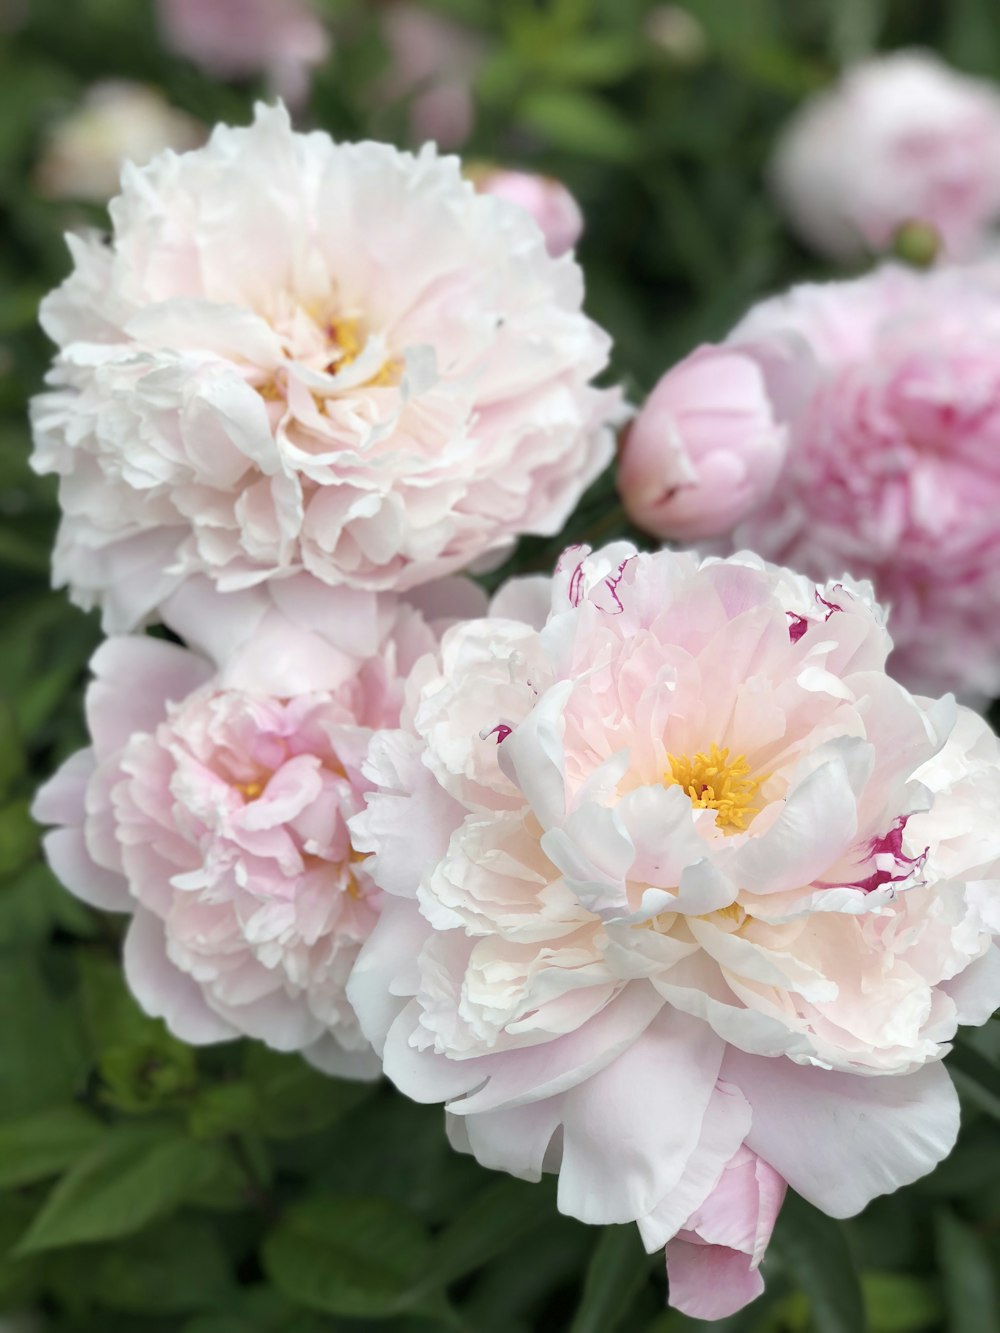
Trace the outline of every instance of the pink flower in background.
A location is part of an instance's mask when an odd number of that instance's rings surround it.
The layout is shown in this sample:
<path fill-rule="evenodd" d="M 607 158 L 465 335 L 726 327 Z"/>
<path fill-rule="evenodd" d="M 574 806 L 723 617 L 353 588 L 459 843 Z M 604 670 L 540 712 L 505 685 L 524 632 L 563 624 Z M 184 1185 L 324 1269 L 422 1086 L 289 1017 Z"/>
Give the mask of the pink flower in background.
<path fill-rule="evenodd" d="M 349 994 L 391 1080 L 416 1100 L 447 1103 L 452 1140 L 486 1164 L 528 1178 L 558 1170 L 560 1210 L 595 1224 L 637 1221 L 650 1251 L 670 1241 L 713 1247 L 707 1256 L 671 1248 L 683 1308 L 696 1308 L 686 1273 L 726 1266 L 726 1309 L 757 1291 L 756 1269 L 780 1201 L 781 1180 L 833 1216 L 853 1215 L 873 1197 L 922 1176 L 950 1150 L 958 1125 L 957 1099 L 940 1059 L 960 1022 L 983 1023 L 1000 998 L 1000 832 L 982 811 L 1000 800 L 1000 746 L 975 713 L 911 696 L 883 670 L 890 641 L 867 588 L 845 580 L 819 585 L 747 555 L 723 562 L 668 552 L 641 556 L 622 543 L 595 554 L 567 551 L 554 578 L 515 581 L 499 593 L 489 617 L 454 626 L 409 679 L 400 730 L 375 737 L 364 772 L 375 787 L 350 830 L 386 902 L 349 982 Z"/>
<path fill-rule="evenodd" d="M 261 589 L 222 597 L 196 579 L 177 595 L 171 624 L 228 653 L 221 662 L 170 643 L 139 636 L 108 639 L 95 654 L 86 704 L 91 746 L 70 758 L 37 796 L 34 813 L 41 822 L 61 825 L 44 839 L 51 867 L 69 889 L 91 905 L 132 914 L 124 948 L 127 980 L 145 1011 L 164 1018 L 173 1034 L 196 1045 L 247 1034 L 281 1050 L 299 1050 L 323 1069 L 350 1077 L 374 1077 L 379 1070 L 344 992 L 360 946 L 376 922 L 381 897 L 353 848 L 347 824 L 369 786 L 360 769 L 373 730 L 397 723 L 404 673 L 436 640 L 422 615 L 401 603 L 371 615 L 308 579 L 288 580 L 272 602 Z M 375 646 L 377 654 L 362 661 L 344 648 L 353 621 L 359 649 Z M 319 627 L 324 603 L 333 638 Z"/>
<path fill-rule="evenodd" d="M 122 167 L 127 160 L 140 167 L 166 148 L 182 151 L 196 147 L 208 135 L 203 125 L 170 105 L 157 89 L 122 81 L 107 81 L 92 85 L 76 108 L 49 130 L 35 176 L 40 193 L 56 199 L 77 199 L 104 203 L 119 190 Z"/>
<path fill-rule="evenodd" d="M 416 3 L 400 0 L 385 7 L 380 26 L 389 51 L 390 67 L 376 85 L 376 98 L 385 105 L 407 100 L 411 140 L 418 145 L 430 141 L 446 149 L 460 148 L 472 131 L 475 113 L 472 83 L 487 54 L 486 43 L 478 33 Z"/>
<path fill-rule="evenodd" d="M 877 595 L 888 604 L 895 650 L 889 667 L 907 686 L 931 693 L 953 690 L 975 703 L 1000 691 L 1000 269 L 986 265 L 921 274 L 890 265 L 856 282 L 802 287 L 757 306 L 731 335 L 731 344 L 790 335 L 806 340 L 819 371 L 795 421 L 786 467 L 769 500 L 734 531 L 731 541 L 822 579 L 846 572 L 874 580 Z M 775 392 L 775 411 L 783 410 L 783 392 Z"/>
<path fill-rule="evenodd" d="M 293 107 L 301 106 L 308 96 L 312 69 L 327 60 L 331 49 L 329 33 L 309 0 L 157 0 L 160 24 L 166 45 L 178 54 L 193 61 L 209 75 L 223 80 L 248 78 L 264 72 L 271 89 Z"/>
<path fill-rule="evenodd" d="M 982 248 L 989 229 L 1000 215 L 1000 93 L 990 84 L 956 72 L 928 52 L 904 51 L 878 57 L 848 69 L 838 84 L 808 100 L 792 120 L 777 146 L 770 176 L 778 200 L 803 240 L 821 252 L 846 262 L 889 247 L 899 226 L 916 220 L 936 227 L 949 257 L 966 257 Z"/>
<path fill-rule="evenodd" d="M 811 369 L 807 348 L 775 344 L 761 347 L 700 347 L 661 378 L 624 435 L 618 474 L 618 488 L 628 517 L 639 527 L 662 539 L 693 540 L 725 533 L 769 495 L 784 461 L 788 440 L 787 421 L 776 411 L 768 385 L 781 373 L 799 392 Z"/>
<path fill-rule="evenodd" d="M 485 166 L 468 173 L 478 192 L 505 199 L 521 207 L 533 217 L 543 232 L 549 253 L 557 258 L 575 247 L 583 231 L 584 219 L 578 203 L 566 186 L 554 178 L 522 171 Z"/>
<path fill-rule="evenodd" d="M 535 224 L 510 202 L 476 194 L 457 163 L 427 149 L 416 157 L 377 143 L 336 145 L 323 133 L 294 134 L 284 110 L 260 108 L 250 129 L 218 128 L 205 149 L 179 158 L 166 154 L 141 172 L 126 171 L 123 195 L 112 203 L 113 239 L 71 238 L 75 271 L 43 304 L 42 324 L 60 348 L 45 392 L 34 401 L 35 469 L 59 475 L 63 516 L 54 559 L 54 576 L 82 606 L 102 602 L 109 631 L 129 629 L 151 614 L 184 578 L 201 572 L 226 592 L 306 570 L 329 585 L 392 591 L 416 586 L 483 559 L 499 560 L 523 533 L 554 534 L 611 455 L 618 396 L 589 383 L 607 362 L 608 338 L 582 314 L 583 276 L 569 257 L 553 261 Z"/>

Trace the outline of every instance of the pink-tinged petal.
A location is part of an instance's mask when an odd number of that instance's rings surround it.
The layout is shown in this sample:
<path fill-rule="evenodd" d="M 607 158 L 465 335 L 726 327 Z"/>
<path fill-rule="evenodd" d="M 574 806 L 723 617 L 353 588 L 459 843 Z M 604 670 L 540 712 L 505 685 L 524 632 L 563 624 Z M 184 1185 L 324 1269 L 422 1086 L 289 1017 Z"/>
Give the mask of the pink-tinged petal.
<path fill-rule="evenodd" d="M 326 1036 L 303 1048 L 302 1053 L 305 1060 L 316 1069 L 335 1078 L 364 1082 L 375 1082 L 382 1076 L 382 1062 L 371 1049 L 347 1050 L 331 1037 Z"/>
<path fill-rule="evenodd" d="M 559 1209 L 586 1222 L 599 1224 L 630 1221 L 649 1213 L 681 1179 L 701 1136 L 702 1123 L 715 1087 L 724 1047 L 706 1027 L 678 1012 L 665 1009 L 618 1059 L 566 1094 L 563 1118 L 563 1149 L 559 1183 Z"/>
<path fill-rule="evenodd" d="M 134 906 L 126 879 L 121 875 L 96 864 L 88 852 L 83 831 L 78 827 L 56 829 L 47 834 L 43 840 L 45 855 L 50 867 L 60 882 L 76 896 L 91 906 L 110 911 L 127 912 Z"/>
<path fill-rule="evenodd" d="M 730 1084 L 719 1082 L 708 1106 L 702 1125 L 700 1138 L 680 1180 L 648 1214 L 637 1219 L 644 1245 L 651 1254 L 674 1237 L 717 1185 L 727 1164 L 741 1146 L 750 1128 L 752 1118 L 750 1105 L 739 1090 Z"/>
<path fill-rule="evenodd" d="M 563 773 L 562 712 L 572 690 L 571 682 L 564 682 L 548 690 L 528 716 L 504 742 L 500 750 L 500 767 L 518 786 L 544 829 L 555 825 L 566 813 L 566 794 Z"/>
<path fill-rule="evenodd" d="M 639 1039 L 662 1008 L 662 1001 L 652 988 L 640 983 L 628 987 L 583 1027 L 551 1041 L 518 1050 L 515 1055 L 483 1061 L 489 1081 L 481 1090 L 453 1103 L 450 1108 L 457 1115 L 471 1115 L 504 1107 L 512 1108 L 557 1095 L 579 1084 L 605 1068 Z"/>
<path fill-rule="evenodd" d="M 212 669 L 202 658 L 176 645 L 148 637 L 137 636 L 107 639 L 98 649 L 90 663 L 95 678 L 87 689 L 86 704 L 88 724 L 99 754 L 104 755 L 125 746 L 133 734 L 153 731 L 164 719 L 167 703 L 181 701 L 209 679 Z M 144 688 L 137 689 L 135 683 L 141 680 Z"/>
<path fill-rule="evenodd" d="M 925 1175 L 951 1151 L 958 1131 L 959 1103 L 946 1069 L 938 1062 L 906 1075 L 867 1078 L 797 1065 L 785 1059 L 763 1059 L 728 1050 L 722 1076 L 739 1086 L 752 1105 L 753 1124 L 746 1143 L 800 1194 L 832 1217 L 849 1217 L 860 1211 L 873 1197 L 893 1191 Z"/>
<path fill-rule="evenodd" d="M 416 955 L 429 929 L 415 904 L 406 900 L 391 899 L 386 902 L 353 967 L 347 985 L 347 996 L 357 1013 L 364 1035 L 379 1054 L 383 1049 L 388 1033 L 407 1003 L 406 995 L 416 989 L 419 979 L 416 969 Z"/>
<path fill-rule="evenodd" d="M 209 1007 L 203 991 L 196 981 L 179 970 L 167 957 L 167 942 L 163 923 L 149 912 L 139 908 L 126 933 L 123 957 L 126 978 L 133 995 L 150 1016 L 163 1018 L 171 1032 L 180 1039 L 195 1045 L 209 1044 L 238 1037 L 240 1033 Z"/>
<path fill-rule="evenodd" d="M 68 758 L 51 778 L 37 790 L 32 806 L 32 816 L 39 824 L 80 824 L 84 818 L 87 785 L 95 770 L 94 749 L 87 747 L 76 752 Z"/>
<path fill-rule="evenodd" d="M 458 1150 L 471 1153 L 482 1166 L 503 1171 L 525 1180 L 538 1181 L 544 1171 L 558 1167 L 559 1154 L 553 1151 L 557 1142 L 557 1132 L 562 1120 L 564 1098 L 556 1096 L 513 1109 L 487 1112 L 469 1116 L 447 1115 L 449 1139 Z"/>
<path fill-rule="evenodd" d="M 943 983 L 941 989 L 955 1002 L 957 1022 L 966 1025 L 979 1026 L 989 1020 L 1000 1006 L 1000 946 L 992 944 L 981 958 L 975 961 L 955 977 Z"/>
<path fill-rule="evenodd" d="M 748 1255 L 740 1251 L 680 1238 L 668 1242 L 665 1252 L 669 1288 L 668 1304 L 689 1317 L 701 1320 L 722 1319 L 736 1313 L 764 1292 L 764 1283 L 759 1271 L 752 1265 Z"/>

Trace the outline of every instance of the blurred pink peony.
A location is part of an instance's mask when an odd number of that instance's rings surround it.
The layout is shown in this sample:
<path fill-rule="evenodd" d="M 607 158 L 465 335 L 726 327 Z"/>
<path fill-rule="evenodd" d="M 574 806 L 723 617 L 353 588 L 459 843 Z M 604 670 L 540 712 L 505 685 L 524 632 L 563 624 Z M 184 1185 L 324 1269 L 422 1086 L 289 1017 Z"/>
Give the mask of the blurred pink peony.
<path fill-rule="evenodd" d="M 623 437 L 617 485 L 628 517 L 640 528 L 659 538 L 686 541 L 715 536 L 726 532 L 768 496 L 784 462 L 788 437 L 786 422 L 774 409 L 768 383 L 776 378 L 771 366 L 779 359 L 794 363 L 794 351 L 777 343 L 772 347 L 732 346 L 701 346 L 661 378 Z M 798 381 L 808 378 L 811 365 L 806 348 L 800 362 Z"/>
<path fill-rule="evenodd" d="M 989 228 L 1000 216 L 1000 94 L 991 84 L 957 73 L 928 52 L 904 51 L 882 56 L 848 69 L 839 84 L 809 100 L 792 120 L 777 146 L 771 173 L 773 188 L 793 225 L 807 243 L 833 258 L 848 261 L 888 248 L 901 224 L 917 221 L 933 225 L 950 257 L 967 257 L 981 248 Z"/>
<path fill-rule="evenodd" d="M 391 1080 L 416 1100 L 448 1103 L 452 1140 L 486 1164 L 528 1178 L 557 1169 L 561 1211 L 596 1224 L 637 1221 L 650 1251 L 675 1238 L 741 1250 L 746 1260 L 726 1259 L 727 1309 L 748 1299 L 784 1181 L 827 1213 L 842 1217 L 930 1170 L 954 1144 L 958 1103 L 941 1059 L 959 1023 L 983 1023 L 1000 999 L 1000 830 L 988 811 L 1000 802 L 1000 746 L 981 718 L 951 702 L 914 699 L 883 670 L 890 642 L 867 588 L 844 581 L 820 586 L 747 555 L 722 562 L 669 552 L 639 556 L 625 543 L 594 553 L 567 551 L 554 579 L 523 579 L 500 591 L 490 617 L 454 626 L 408 679 L 401 729 L 374 737 L 364 773 L 377 787 L 349 827 L 386 902 L 352 976 L 348 992 Z M 689 1251 L 671 1249 L 684 1308 L 692 1308 Z M 743 1178 L 720 1181 L 745 1163 L 744 1146 L 762 1162 L 757 1196 Z"/>
<path fill-rule="evenodd" d="M 402 678 L 416 660 L 436 639 L 422 614 L 404 604 L 352 605 L 353 594 L 329 590 L 302 575 L 275 588 L 221 596 L 202 580 L 185 585 L 171 607 L 170 623 L 221 654 L 221 661 L 166 642 L 138 636 L 108 639 L 96 653 L 86 703 L 92 746 L 71 757 L 37 796 L 34 813 L 41 822 L 61 825 L 44 840 L 51 867 L 71 891 L 94 906 L 132 914 L 125 945 L 126 977 L 139 1002 L 183 1040 L 199 1044 L 247 1034 L 281 1050 L 299 1050 L 323 1069 L 350 1077 L 375 1077 L 380 1065 L 364 1041 L 344 988 L 361 944 L 376 922 L 380 897 L 352 846 L 346 820 L 360 809 L 368 784 L 360 769 L 372 731 L 398 722 Z M 345 646 L 353 628 L 357 651 L 374 647 L 375 655 L 361 660 Z"/>
<path fill-rule="evenodd" d="M 410 0 L 400 0 L 385 6 L 380 23 L 391 61 L 388 69 L 375 86 L 376 100 L 387 105 L 407 100 L 411 140 L 418 144 L 431 141 L 446 149 L 459 148 L 468 139 L 474 124 L 475 104 L 471 85 L 486 56 L 486 45 L 480 34 Z"/>
<path fill-rule="evenodd" d="M 909 687 L 932 693 L 953 690 L 974 703 L 1000 693 L 1000 289 L 1000 267 L 983 265 L 921 274 L 889 265 L 857 282 L 801 287 L 756 307 L 730 337 L 735 342 L 790 335 L 806 339 L 818 363 L 818 378 L 795 422 L 786 468 L 770 499 L 736 530 L 731 541 L 822 579 L 846 572 L 874 580 L 877 595 L 888 604 L 895 650 L 889 667 Z"/>
<path fill-rule="evenodd" d="M 499 560 L 523 533 L 554 534 L 614 450 L 608 420 L 617 410 L 618 396 L 589 384 L 606 363 L 609 339 L 582 314 L 583 276 L 569 257 L 553 261 L 535 224 L 511 203 L 475 194 L 455 159 L 405 154 L 382 144 L 335 145 L 324 133 L 294 134 L 283 109 L 260 108 L 250 129 L 218 128 L 205 149 L 125 172 L 124 193 L 112 203 L 113 240 L 71 238 L 75 271 L 43 304 L 43 326 L 60 347 L 46 392 L 34 400 L 35 469 L 59 475 L 63 516 L 54 559 L 55 576 L 82 606 L 102 602 L 108 631 L 128 630 L 147 616 L 185 577 L 202 572 L 227 591 L 306 569 L 328 584 L 379 590 L 408 589 L 485 558 Z"/>
<path fill-rule="evenodd" d="M 166 148 L 182 151 L 198 146 L 208 133 L 197 121 L 171 106 L 157 89 L 123 81 L 105 81 L 91 86 L 78 106 L 50 129 L 34 176 L 40 193 L 51 198 L 87 200 L 103 204 L 119 190 L 122 167 L 127 160 L 140 167 Z"/>
<path fill-rule="evenodd" d="M 209 75 L 222 80 L 241 79 L 265 73 L 271 90 L 295 108 L 303 104 L 308 96 L 312 69 L 326 60 L 331 48 L 329 33 L 308 0 L 157 0 L 160 25 L 166 45 L 178 54 L 193 61 Z"/>
<path fill-rule="evenodd" d="M 575 247 L 583 231 L 584 219 L 578 203 L 566 186 L 554 178 L 522 171 L 485 166 L 468 172 L 478 192 L 505 199 L 519 206 L 533 217 L 543 232 L 549 253 L 557 258 Z"/>

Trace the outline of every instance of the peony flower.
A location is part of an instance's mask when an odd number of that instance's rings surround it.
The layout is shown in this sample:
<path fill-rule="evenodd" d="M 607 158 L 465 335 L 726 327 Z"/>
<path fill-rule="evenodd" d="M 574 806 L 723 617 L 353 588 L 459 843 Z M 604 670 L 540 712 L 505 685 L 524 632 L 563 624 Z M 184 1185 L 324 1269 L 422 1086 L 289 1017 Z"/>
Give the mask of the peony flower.
<path fill-rule="evenodd" d="M 206 148 L 180 158 L 167 153 L 141 172 L 126 170 L 123 196 L 112 203 L 113 240 L 71 238 L 75 272 L 43 303 L 43 326 L 60 348 L 46 391 L 34 401 L 35 468 L 59 474 L 63 517 L 54 559 L 55 576 L 82 606 L 104 602 L 106 628 L 116 632 L 139 624 L 185 578 L 201 572 L 226 591 L 306 570 L 328 584 L 380 590 L 411 588 L 488 556 L 496 560 L 523 533 L 554 534 L 613 450 L 606 422 L 618 399 L 588 383 L 606 362 L 608 339 L 581 313 L 582 275 L 570 259 L 551 260 L 537 226 L 512 204 L 476 194 L 453 159 L 439 159 L 430 148 L 415 157 L 380 144 L 336 145 L 324 134 L 295 135 L 283 110 L 259 108 L 252 128 L 218 128 Z"/>
<path fill-rule="evenodd" d="M 486 165 L 467 173 L 479 192 L 508 200 L 522 208 L 534 218 L 543 232 L 549 253 L 557 258 L 575 247 L 583 231 L 584 221 L 579 205 L 565 185 L 551 177 Z"/>
<path fill-rule="evenodd" d="M 206 136 L 200 123 L 170 105 L 157 89 L 122 81 L 107 81 L 91 85 L 79 106 L 50 130 L 35 175 L 39 192 L 53 199 L 76 199 L 104 203 L 118 190 L 122 168 L 127 160 L 140 167 L 166 148 L 182 151 L 196 147 Z"/>
<path fill-rule="evenodd" d="M 926 1173 L 950 1150 L 958 1127 L 957 1099 L 941 1060 L 959 1022 L 982 1023 L 1000 999 L 1000 829 L 983 812 L 1000 802 L 1000 744 L 975 713 L 911 695 L 884 672 L 890 641 L 867 586 L 844 581 L 819 585 L 748 555 L 722 562 L 669 552 L 641 556 L 624 543 L 595 554 L 568 551 L 553 580 L 529 579 L 501 590 L 488 617 L 454 626 L 408 679 L 401 728 L 375 736 L 364 772 L 375 787 L 349 827 L 385 902 L 347 990 L 390 1078 L 411 1098 L 447 1104 L 453 1141 L 487 1165 L 528 1178 L 558 1170 L 560 1210 L 593 1224 L 636 1222 L 650 1251 L 676 1240 L 742 1252 L 699 1256 L 703 1270 L 727 1265 L 727 1309 L 751 1297 L 783 1182 L 837 1218 Z M 699 1260 L 675 1244 L 668 1252 L 684 1308 L 697 1308 L 688 1280 Z M 755 1161 L 753 1185 L 741 1174 L 750 1153 Z"/>
<path fill-rule="evenodd" d="M 781 469 L 787 447 L 787 425 L 774 408 L 768 385 L 785 361 L 795 364 L 791 347 L 705 346 L 699 348 L 661 378 L 624 436 L 618 474 L 618 487 L 627 516 L 639 527 L 662 539 L 693 540 L 725 533 L 768 496 Z M 802 355 L 802 374 L 807 377 L 812 364 Z"/>
<path fill-rule="evenodd" d="M 294 107 L 300 107 L 308 98 L 312 69 L 326 61 L 331 51 L 330 35 L 309 0 L 158 0 L 159 23 L 166 47 L 192 61 L 211 77 L 226 80 L 246 79 L 264 72 L 271 90 Z"/>
<path fill-rule="evenodd" d="M 677 1237 L 666 1244 L 665 1252 L 671 1305 L 697 1319 L 720 1319 L 735 1313 L 762 1293 L 765 1287 L 759 1269 L 786 1192 L 786 1184 L 770 1165 L 742 1146 L 725 1166 L 715 1188 L 686 1223 Z"/>
<path fill-rule="evenodd" d="M 794 423 L 786 468 L 770 499 L 737 528 L 732 541 L 821 579 L 849 572 L 873 580 L 877 595 L 888 603 L 895 650 L 889 668 L 910 687 L 932 693 L 953 689 L 973 703 L 1000 692 L 1000 467 L 1000 269 L 988 265 L 921 274 L 889 265 L 857 282 L 802 287 L 756 307 L 730 337 L 734 344 L 788 335 L 806 339 L 819 370 Z M 786 410 L 784 389 L 775 392 L 775 412 Z"/>
<path fill-rule="evenodd" d="M 398 0 L 386 6 L 381 18 L 381 31 L 389 52 L 389 67 L 375 86 L 376 100 L 387 105 L 407 100 L 410 137 L 417 144 L 431 141 L 446 149 L 460 149 L 472 132 L 475 116 L 473 81 L 488 52 L 480 34 L 410 0 Z"/>
<path fill-rule="evenodd" d="M 173 598 L 169 619 L 205 652 L 142 636 L 110 638 L 96 651 L 86 705 L 92 746 L 72 756 L 38 794 L 34 812 L 40 822 L 60 825 L 44 839 L 52 870 L 75 895 L 97 907 L 131 914 L 124 950 L 127 981 L 140 1004 L 186 1042 L 201 1044 L 247 1034 L 281 1050 L 300 1050 L 319 1067 L 351 1077 L 375 1077 L 380 1067 L 360 1031 L 344 988 L 361 945 L 376 923 L 381 897 L 352 846 L 346 820 L 361 808 L 368 784 L 360 768 L 372 732 L 398 722 L 402 676 L 436 640 L 424 616 L 406 604 L 352 607 L 350 594 L 327 590 L 304 576 L 274 586 L 220 597 L 205 581 L 192 580 Z M 359 650 L 378 649 L 368 658 L 353 657 L 345 643 L 353 626 Z"/>
<path fill-rule="evenodd" d="M 872 59 L 847 70 L 838 85 L 810 99 L 792 120 L 778 144 L 771 169 L 773 191 L 795 229 L 808 244 L 837 260 L 850 261 L 887 248 L 901 225 L 915 220 L 935 227 L 950 258 L 967 257 L 981 248 L 987 231 L 1000 215 L 1000 95 L 990 84 L 956 72 L 926 51 L 902 51 Z"/>

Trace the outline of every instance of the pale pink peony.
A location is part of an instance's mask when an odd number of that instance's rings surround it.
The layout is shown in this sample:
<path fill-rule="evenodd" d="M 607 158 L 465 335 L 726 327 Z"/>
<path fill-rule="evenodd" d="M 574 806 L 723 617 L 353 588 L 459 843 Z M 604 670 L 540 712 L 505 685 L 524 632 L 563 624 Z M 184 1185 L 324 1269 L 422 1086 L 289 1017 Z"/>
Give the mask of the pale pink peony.
<path fill-rule="evenodd" d="M 260 108 L 250 129 L 218 128 L 205 149 L 180 157 L 167 153 L 142 171 L 126 170 L 124 194 L 111 204 L 113 240 L 70 238 L 76 270 L 43 304 L 43 326 L 60 348 L 46 391 L 34 400 L 35 468 L 59 474 L 63 516 L 54 559 L 55 578 L 85 607 L 102 600 L 109 631 L 128 629 L 148 615 L 185 577 L 202 572 L 227 591 L 306 569 L 328 584 L 373 589 L 408 589 L 487 556 L 498 559 L 522 533 L 554 534 L 613 452 L 607 419 L 618 399 L 588 382 L 605 364 L 609 340 L 581 313 L 582 275 L 571 259 L 551 260 L 536 224 L 514 205 L 475 193 L 454 159 L 405 154 L 381 144 L 336 145 L 324 134 L 295 135 L 283 110 Z"/>
<path fill-rule="evenodd" d="M 328 32 L 309 0 L 157 0 L 158 16 L 165 43 L 174 52 L 193 61 L 210 76 L 225 80 L 246 78 L 265 73 L 271 90 L 295 108 L 308 98 L 312 69 L 326 61 L 332 49 Z"/>
<path fill-rule="evenodd" d="M 350 826 L 369 873 L 386 894 L 382 915 L 355 968 L 348 992 L 391 1080 L 416 1100 L 447 1103 L 453 1141 L 487 1165 L 529 1178 L 558 1169 L 560 1209 L 591 1224 L 637 1221 L 650 1251 L 683 1233 L 751 1256 L 728 1270 L 730 1309 L 750 1295 L 783 1180 L 824 1211 L 841 1217 L 926 1172 L 950 1150 L 958 1127 L 957 1097 L 940 1059 L 960 1022 L 983 1022 L 1000 998 L 1000 828 L 984 812 L 1000 802 L 1000 745 L 977 714 L 911 696 L 883 670 L 890 639 L 866 587 L 845 581 L 820 586 L 747 555 L 722 562 L 669 552 L 642 556 L 624 543 L 596 554 L 567 552 L 554 578 L 517 581 L 498 594 L 490 617 L 455 626 L 409 678 L 401 730 L 374 738 L 365 772 L 377 788 Z M 744 1162 L 743 1147 L 760 1159 L 768 1193 L 751 1207 L 745 1181 L 719 1182 Z M 757 1238 L 749 1248 L 722 1225 L 731 1183 L 744 1200 L 733 1212 Z"/>
<path fill-rule="evenodd" d="M 484 166 L 469 173 L 477 191 L 505 199 L 519 206 L 532 216 L 542 230 L 549 253 L 557 258 L 575 247 L 583 231 L 584 219 L 578 203 L 566 186 L 555 178 L 518 170 Z"/>
<path fill-rule="evenodd" d="M 626 513 L 635 525 L 661 539 L 694 540 L 726 533 L 769 495 L 784 461 L 788 440 L 787 422 L 775 407 L 769 383 L 795 363 L 794 349 L 777 344 L 770 346 L 701 346 L 661 378 L 624 435 L 618 471 L 618 488 Z M 797 389 L 810 368 L 806 355 L 796 382 Z"/>
<path fill-rule="evenodd" d="M 667 1243 L 665 1251 L 671 1304 L 694 1319 L 722 1319 L 737 1311 L 764 1292 L 764 1284 L 759 1269 L 786 1192 L 786 1183 L 769 1165 L 745 1147 L 741 1146 L 726 1165 L 716 1186 L 674 1239 Z"/>
<path fill-rule="evenodd" d="M 873 579 L 877 596 L 888 604 L 895 650 L 889 667 L 908 687 L 934 693 L 952 689 L 972 703 L 1000 693 L 1000 325 L 1000 268 L 985 265 L 922 274 L 889 265 L 858 282 L 800 287 L 756 307 L 730 337 L 733 343 L 792 334 L 807 341 L 820 371 L 794 425 L 786 467 L 769 500 L 734 532 L 733 547 L 746 546 L 819 579 L 844 573 Z"/>
<path fill-rule="evenodd" d="M 779 141 L 770 175 L 776 196 L 803 239 L 819 251 L 843 261 L 888 248 L 901 225 L 915 220 L 934 226 L 949 257 L 966 257 L 980 249 L 992 224 L 1000 217 L 1000 93 L 988 83 L 954 71 L 929 52 L 903 51 L 875 58 L 848 69 L 836 86 L 815 96 L 800 109 Z"/>
<path fill-rule="evenodd" d="M 188 582 L 168 607 L 171 626 L 188 634 L 208 655 L 141 636 L 111 638 L 96 652 L 86 703 L 92 746 L 69 759 L 37 796 L 34 814 L 41 822 L 61 825 L 44 839 L 51 867 L 71 891 L 94 906 L 132 914 L 125 945 L 126 978 L 140 1003 L 182 1039 L 197 1044 L 248 1034 L 282 1050 L 301 1050 L 314 1064 L 349 1077 L 374 1077 L 380 1068 L 357 1024 L 344 990 L 354 960 L 377 919 L 380 897 L 352 845 L 346 820 L 360 809 L 368 784 L 360 768 L 373 731 L 397 723 L 404 673 L 436 640 L 423 615 L 405 604 L 353 607 L 350 594 L 326 589 L 304 576 L 275 586 L 222 596 L 198 579 Z"/>
<path fill-rule="evenodd" d="M 170 105 L 157 89 L 123 81 L 105 81 L 91 86 L 78 106 L 49 130 L 34 178 L 40 193 L 55 199 L 77 199 L 103 203 L 118 191 L 123 164 L 128 161 L 140 167 L 166 148 L 182 151 L 198 146 L 208 133 L 197 121 Z"/>
<path fill-rule="evenodd" d="M 406 100 L 411 138 L 416 143 L 433 142 L 446 149 L 459 149 L 472 132 L 475 116 L 473 82 L 487 55 L 486 43 L 478 32 L 410 0 L 397 0 L 385 6 L 381 19 L 381 30 L 389 52 L 389 67 L 375 86 L 376 101 L 389 105 Z"/>

